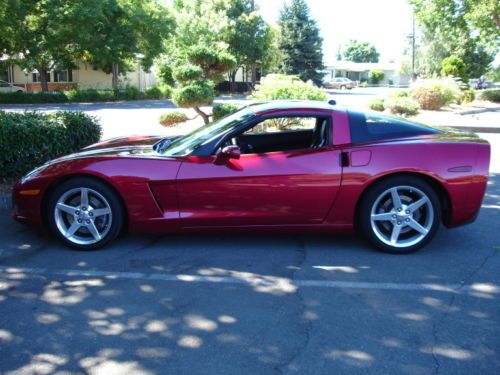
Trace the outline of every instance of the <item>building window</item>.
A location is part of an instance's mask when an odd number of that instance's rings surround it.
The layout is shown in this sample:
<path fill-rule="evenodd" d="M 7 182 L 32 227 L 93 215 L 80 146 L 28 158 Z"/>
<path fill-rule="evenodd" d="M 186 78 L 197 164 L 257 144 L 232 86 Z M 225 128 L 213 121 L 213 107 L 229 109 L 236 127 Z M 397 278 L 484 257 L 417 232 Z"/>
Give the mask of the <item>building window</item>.
<path fill-rule="evenodd" d="M 70 69 L 68 70 L 58 70 L 54 71 L 54 82 L 72 82 L 72 70 Z"/>
<path fill-rule="evenodd" d="M 40 82 L 40 73 L 36 72 L 38 73 L 32 73 L 32 81 L 36 83 L 36 82 Z M 46 75 L 46 81 L 49 82 L 50 82 L 50 72 L 47 72 Z"/>

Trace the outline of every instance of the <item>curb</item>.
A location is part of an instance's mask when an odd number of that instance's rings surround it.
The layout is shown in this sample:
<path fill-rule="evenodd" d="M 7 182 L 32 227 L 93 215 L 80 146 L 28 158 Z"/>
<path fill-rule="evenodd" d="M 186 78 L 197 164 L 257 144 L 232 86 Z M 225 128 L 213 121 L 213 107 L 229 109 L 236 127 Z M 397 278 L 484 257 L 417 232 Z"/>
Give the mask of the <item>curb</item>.
<path fill-rule="evenodd" d="M 474 109 L 462 111 L 455 112 L 459 115 L 464 115 L 479 114 L 489 112 L 499 112 L 500 110 L 500 108 L 476 108 L 478 109 Z"/>
<path fill-rule="evenodd" d="M 458 130 L 476 133 L 489 133 L 496 134 L 500 133 L 500 127 L 491 127 L 471 126 L 455 126 L 449 125 L 447 126 L 443 126 L 445 127 L 452 128 Z"/>

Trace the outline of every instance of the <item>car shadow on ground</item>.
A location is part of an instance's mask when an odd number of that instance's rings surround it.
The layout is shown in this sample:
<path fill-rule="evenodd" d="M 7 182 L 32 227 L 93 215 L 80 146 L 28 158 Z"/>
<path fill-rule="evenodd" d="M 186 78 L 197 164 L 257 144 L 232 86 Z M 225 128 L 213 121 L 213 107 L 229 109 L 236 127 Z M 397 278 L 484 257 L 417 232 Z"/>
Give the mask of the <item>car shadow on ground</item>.
<path fill-rule="evenodd" d="M 356 236 L 246 235 L 203 234 L 153 237 L 127 236 L 100 252 L 72 252 L 49 237 L 43 237 L 14 223 L 2 212 L 0 231 L 0 372 L 53 373 L 60 371 L 99 373 L 251 374 L 364 372 L 427 373 L 434 371 L 457 374 L 490 373 L 500 366 L 498 351 L 499 323 L 499 267 L 500 237 L 491 231 L 500 227 L 500 175 L 492 175 L 482 211 L 476 223 L 466 227 L 440 231 L 435 240 L 423 251 L 409 256 L 392 256 L 375 252 Z M 296 280 L 326 281 L 377 284 L 378 288 L 333 288 L 297 287 Z M 382 287 L 387 283 L 406 285 L 434 285 L 435 289 L 391 291 Z M 221 278 L 206 283 L 186 276 L 172 282 L 153 275 L 179 275 Z"/>

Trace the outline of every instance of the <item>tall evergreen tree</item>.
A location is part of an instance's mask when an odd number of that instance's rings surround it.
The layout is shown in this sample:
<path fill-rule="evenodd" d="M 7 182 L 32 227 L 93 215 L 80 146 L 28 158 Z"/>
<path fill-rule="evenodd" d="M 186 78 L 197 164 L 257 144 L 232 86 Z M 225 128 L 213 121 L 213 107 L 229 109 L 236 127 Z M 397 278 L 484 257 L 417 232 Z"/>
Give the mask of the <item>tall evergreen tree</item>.
<path fill-rule="evenodd" d="M 298 75 L 303 81 L 311 80 L 318 85 L 322 82 L 324 65 L 323 64 L 322 40 L 315 20 L 310 17 L 309 8 L 304 0 L 292 0 L 289 6 L 286 2 L 281 12 L 279 22 L 281 31 L 280 48 L 283 53 L 283 64 L 282 69 L 284 73 Z"/>

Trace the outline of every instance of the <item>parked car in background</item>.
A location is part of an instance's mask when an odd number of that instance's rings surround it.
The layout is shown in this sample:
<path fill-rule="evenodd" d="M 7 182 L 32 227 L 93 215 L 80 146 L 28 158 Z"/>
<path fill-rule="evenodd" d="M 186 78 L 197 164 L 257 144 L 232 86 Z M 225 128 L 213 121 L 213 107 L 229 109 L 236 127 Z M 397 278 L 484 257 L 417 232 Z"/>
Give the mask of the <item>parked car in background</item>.
<path fill-rule="evenodd" d="M 12 84 L 6 81 L 0 80 L 0 93 L 22 92 L 26 92 L 26 89 L 22 87 L 12 85 Z"/>
<path fill-rule="evenodd" d="M 324 85 L 325 88 L 334 89 L 349 89 L 349 90 L 357 86 L 356 82 L 344 77 L 338 77 L 325 82 Z"/>
<path fill-rule="evenodd" d="M 484 89 L 488 89 L 486 88 L 490 87 L 490 83 L 485 81 L 481 79 L 470 79 L 469 81 L 469 85 L 475 89 L 479 90 Z"/>
<path fill-rule="evenodd" d="M 326 103 L 302 101 L 271 101 L 249 106 L 181 137 L 127 137 L 108 140 L 87 147 L 79 152 L 53 160 L 29 173 L 13 188 L 14 218 L 23 223 L 38 227 L 48 226 L 67 245 L 86 250 L 101 247 L 113 240 L 124 230 L 135 233 L 172 233 L 202 231 L 277 231 L 295 234 L 300 232 L 351 233 L 356 230 L 377 248 L 390 253 L 401 254 L 417 250 L 432 238 L 440 226 L 453 227 L 473 222 L 478 213 L 487 187 L 490 151 L 489 143 L 473 134 L 430 127 L 402 119 L 381 114 L 343 109 Z"/>

